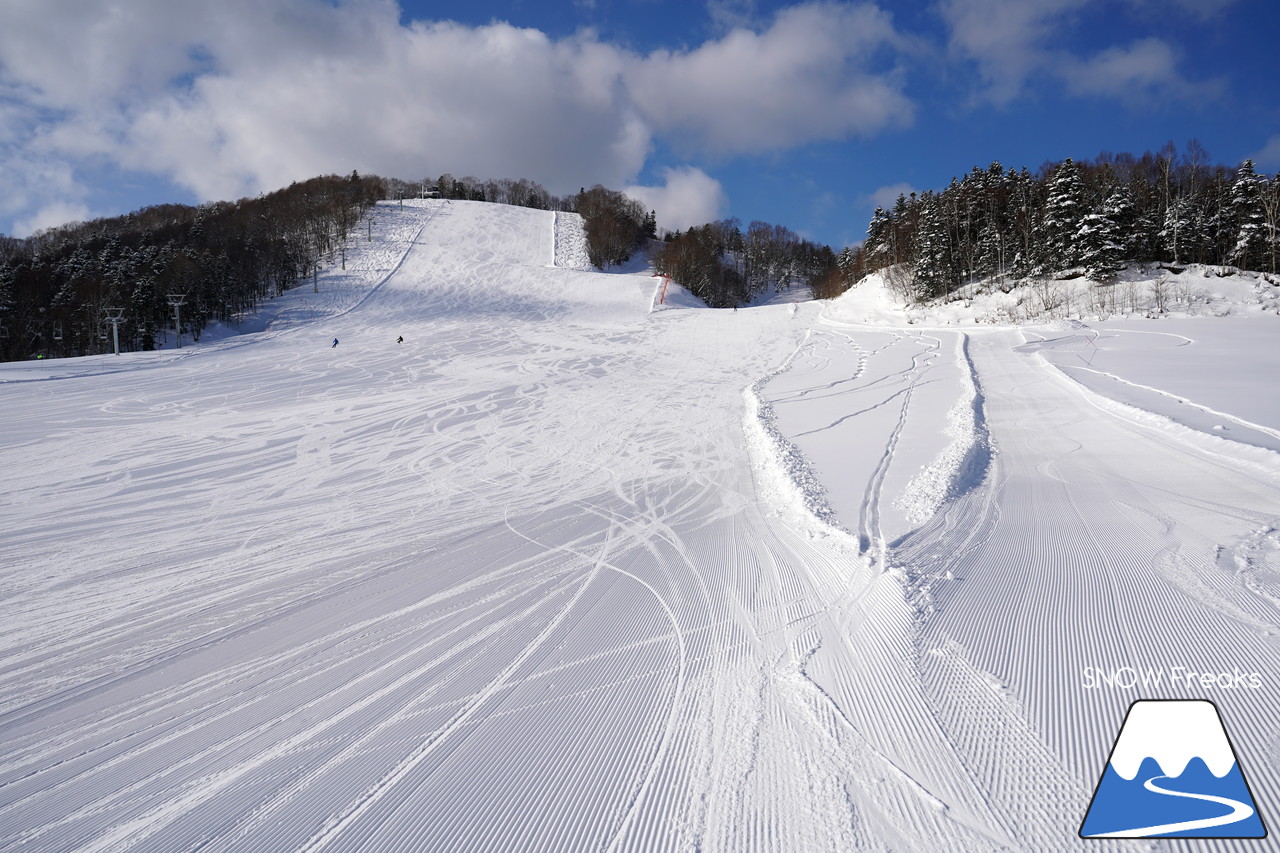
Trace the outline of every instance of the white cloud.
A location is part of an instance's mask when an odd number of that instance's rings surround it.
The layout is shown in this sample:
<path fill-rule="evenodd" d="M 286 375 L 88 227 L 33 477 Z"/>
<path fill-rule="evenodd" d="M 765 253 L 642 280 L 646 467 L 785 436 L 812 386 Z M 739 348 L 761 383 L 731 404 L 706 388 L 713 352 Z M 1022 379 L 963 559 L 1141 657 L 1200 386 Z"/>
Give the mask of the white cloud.
<path fill-rule="evenodd" d="M 657 129 L 674 135 L 686 144 L 722 153 L 756 152 L 781 149 L 813 141 L 873 134 L 888 127 L 910 124 L 914 107 L 894 75 L 873 71 L 878 54 L 901 43 L 887 14 L 871 5 L 810 4 L 783 9 L 769 28 L 761 33 L 736 27 L 722 38 L 685 52 L 657 51 L 649 55 L 627 76 L 631 92 L 646 119 Z"/>
<path fill-rule="evenodd" d="M 879 207 L 887 211 L 893 208 L 899 196 L 908 196 L 917 191 L 916 188 L 907 183 L 896 183 L 880 187 L 860 200 L 870 208 Z"/>
<path fill-rule="evenodd" d="M 740 28 L 690 50 L 639 55 L 584 31 L 562 40 L 500 22 L 472 27 L 450 22 L 402 24 L 394 0 L 241 0 L 197 5 L 160 0 L 21 0 L 0 29 L 0 103 L 24 108 L 23 133 L 0 131 L 0 159 L 63 165 L 68 171 L 103 164 L 168 178 L 204 199 L 252 194 L 316 174 L 354 169 L 409 178 L 442 171 L 488 177 L 528 177 L 562 193 L 590 184 L 625 185 L 643 169 L 658 135 L 669 134 L 689 150 L 721 154 L 775 150 L 813 141 L 867 134 L 910 121 L 912 105 L 893 76 L 876 70 L 882 52 L 895 50 L 896 37 L 887 15 L 870 5 L 809 4 L 786 9 L 761 33 Z M 31 219 L 34 201 L 3 209 L 13 219 Z"/>
<path fill-rule="evenodd" d="M 57 158 L 39 155 L 41 143 L 28 133 L 18 138 L 0 139 L 0 223 L 13 222 L 11 226 L 0 224 L 0 232 L 11 231 L 14 235 L 23 236 L 47 227 L 90 218 L 90 211 L 84 201 L 88 190 L 75 180 L 71 165 Z M 0 110 L 0 124 L 4 117 L 12 111 Z"/>
<path fill-rule="evenodd" d="M 664 186 L 628 186 L 622 192 L 639 201 L 647 208 L 655 212 L 659 229 L 671 231 L 682 230 L 719 219 L 727 207 L 727 198 L 720 183 L 699 169 L 687 167 L 663 169 Z"/>
<path fill-rule="evenodd" d="M 81 222 L 90 218 L 89 211 L 86 205 L 80 203 L 54 200 L 42 205 L 32 213 L 24 218 L 16 221 L 14 230 L 16 234 L 27 235 L 49 228 L 75 222 Z"/>
<path fill-rule="evenodd" d="M 983 97 L 999 105 L 1007 104 L 1021 94 L 1027 79 L 1049 66 L 1052 60 L 1046 43 L 1065 15 L 1083 6 L 1089 0 L 941 0 L 939 10 L 950 29 L 949 48 L 953 54 L 974 61 L 986 87 Z"/>
<path fill-rule="evenodd" d="M 1280 169 L 1280 133 L 1270 137 L 1261 149 L 1250 157 L 1263 169 Z"/>
<path fill-rule="evenodd" d="M 706 6 L 708 16 L 714 27 L 722 31 L 727 31 L 735 28 L 753 26 L 758 17 L 757 0 L 707 0 Z"/>
<path fill-rule="evenodd" d="M 974 62 L 983 85 L 979 98 L 1003 107 L 1020 96 L 1033 78 L 1058 78 L 1073 95 L 1115 97 L 1130 101 L 1156 94 L 1187 98 L 1204 97 L 1217 90 L 1218 83 L 1195 83 L 1184 77 L 1178 67 L 1178 55 L 1170 44 L 1158 38 L 1144 38 L 1127 45 L 1111 46 L 1092 56 L 1077 55 L 1058 47 L 1063 32 L 1073 27 L 1075 15 L 1099 0 L 940 0 L 938 8 L 949 28 L 949 51 L 955 56 Z M 1223 8 L 1233 0 L 1215 0 L 1206 8 L 1193 13 L 1204 18 Z M 1193 8 L 1189 1 L 1173 4 L 1187 14 Z M 1149 0 L 1130 0 L 1136 8 L 1145 5 Z"/>
<path fill-rule="evenodd" d="M 1086 59 L 1065 58 L 1060 62 L 1059 69 L 1069 91 L 1075 94 L 1108 96 L 1131 100 L 1156 94 L 1191 95 L 1195 89 L 1204 88 L 1204 84 L 1193 84 L 1182 77 L 1177 68 L 1177 54 L 1168 43 L 1156 38 L 1145 38 L 1126 46 L 1112 47 Z"/>
<path fill-rule="evenodd" d="M 650 134 L 616 90 L 619 63 L 614 53 L 593 42 L 552 42 L 543 33 L 499 23 L 473 29 L 448 22 L 403 28 L 383 25 L 377 32 L 377 48 L 343 55 L 308 51 L 280 61 L 252 61 L 227 73 L 200 77 L 189 90 L 155 102 L 138 111 L 120 155 L 134 169 L 152 162 L 205 196 L 222 196 L 320 173 L 356 169 L 413 177 L 424 169 L 485 176 L 530 177 L 559 192 L 597 182 L 616 185 L 638 173 L 649 150 Z"/>

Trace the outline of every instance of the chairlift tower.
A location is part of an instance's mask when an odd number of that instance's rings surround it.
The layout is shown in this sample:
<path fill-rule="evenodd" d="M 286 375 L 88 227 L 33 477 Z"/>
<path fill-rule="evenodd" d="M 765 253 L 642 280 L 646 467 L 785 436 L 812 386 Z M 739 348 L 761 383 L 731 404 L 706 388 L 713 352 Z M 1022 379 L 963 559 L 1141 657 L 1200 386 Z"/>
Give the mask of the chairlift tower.
<path fill-rule="evenodd" d="M 124 308 L 104 308 L 105 319 L 111 323 L 113 332 L 113 343 L 114 355 L 120 355 L 118 333 L 118 325 L 122 320 Z"/>
<path fill-rule="evenodd" d="M 187 294 L 169 294 L 167 297 L 168 303 L 174 310 L 175 322 L 176 348 L 181 348 L 180 308 L 186 298 Z"/>

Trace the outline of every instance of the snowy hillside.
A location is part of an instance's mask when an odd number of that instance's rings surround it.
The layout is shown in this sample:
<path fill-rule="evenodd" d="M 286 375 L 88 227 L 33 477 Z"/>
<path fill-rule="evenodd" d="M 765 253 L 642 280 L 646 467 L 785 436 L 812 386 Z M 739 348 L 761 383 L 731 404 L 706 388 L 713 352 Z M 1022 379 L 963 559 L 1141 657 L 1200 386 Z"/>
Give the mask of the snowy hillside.
<path fill-rule="evenodd" d="M 1172 266 L 1132 264 L 1118 272 L 1114 281 L 1100 284 L 1081 275 L 1063 279 L 1046 278 L 1027 282 L 1008 282 L 1003 288 L 990 279 L 961 287 L 950 296 L 908 305 L 892 285 L 895 269 L 870 275 L 852 289 L 855 293 L 837 301 L 834 312 L 857 322 L 868 322 L 868 318 L 853 316 L 865 306 L 881 306 L 896 320 L 937 325 L 1020 324 L 1072 319 L 1091 322 L 1133 318 L 1160 319 L 1199 317 L 1251 316 L 1280 313 L 1280 281 L 1268 274 L 1199 264 Z"/>
<path fill-rule="evenodd" d="M 1036 850 L 1093 849 L 1076 835 L 1128 704 L 1136 698 L 1214 698 L 1264 816 L 1280 796 L 1274 713 L 1280 699 L 1280 410 L 1263 379 L 1278 369 L 1276 314 L 1149 320 L 1137 316 L 1017 326 L 902 311 L 875 281 L 834 301 L 711 310 L 673 289 L 675 310 L 653 310 L 658 282 L 644 268 L 608 275 L 585 268 L 574 222 L 550 212 L 475 202 L 379 205 L 372 243 L 352 244 L 347 265 L 282 298 L 259 320 L 174 350 L 0 366 L 0 581 L 0 850 Z M 1097 678 L 1128 667 L 1150 675 L 1142 685 Z M 1240 671 L 1258 678 L 1224 682 L 1195 676 Z"/>

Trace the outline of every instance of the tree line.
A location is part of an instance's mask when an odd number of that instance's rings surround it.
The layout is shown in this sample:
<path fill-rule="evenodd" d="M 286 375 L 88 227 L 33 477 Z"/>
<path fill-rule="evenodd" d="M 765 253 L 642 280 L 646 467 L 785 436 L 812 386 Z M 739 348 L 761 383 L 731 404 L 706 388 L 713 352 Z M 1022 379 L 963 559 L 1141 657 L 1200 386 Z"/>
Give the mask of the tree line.
<path fill-rule="evenodd" d="M 1006 169 L 997 161 L 985 169 L 977 167 L 942 190 L 900 196 L 891 210 L 876 208 L 859 259 L 868 271 L 888 269 L 905 295 L 920 300 L 946 296 L 963 284 L 988 279 L 1007 291 L 1018 281 L 1084 275 L 1100 283 L 1111 282 L 1126 262 L 1199 263 L 1276 273 L 1278 260 L 1277 221 L 1280 216 L 1280 175 L 1266 177 L 1249 159 L 1235 169 L 1209 163 L 1206 150 L 1194 139 L 1181 154 L 1173 143 L 1142 155 L 1102 153 L 1091 162 L 1064 161 L 1046 164 L 1036 173 Z"/>
<path fill-rule="evenodd" d="M 830 298 L 845 290 L 859 271 L 860 250 L 847 249 L 838 256 L 828 246 L 811 243 L 784 226 L 754 220 L 743 232 L 739 219 L 725 219 L 669 234 L 653 258 L 655 270 L 685 287 L 711 307 L 735 307 L 746 303 L 772 286 L 783 290 L 802 285 L 810 287 L 817 298 Z"/>
<path fill-rule="evenodd" d="M 481 179 L 473 176 L 455 177 L 449 173 L 445 173 L 436 178 L 425 178 L 411 181 L 395 178 L 385 179 L 386 198 L 392 199 L 426 197 L 436 197 L 453 200 L 485 201 L 548 210 L 572 210 L 574 196 L 557 197 L 537 182 L 524 179 Z"/>
<path fill-rule="evenodd" d="M 383 180 L 353 173 L 349 176 L 317 177 L 256 198 L 191 206 L 175 204 L 156 205 L 122 216 L 59 226 L 23 239 L 0 237 L 0 360 L 84 355 L 110 351 L 113 346 L 105 319 L 108 309 L 121 311 L 119 327 L 121 349 L 154 350 L 173 313 L 168 297 L 182 295 L 183 332 L 198 338 L 206 326 L 255 309 L 263 300 L 278 295 L 313 274 L 324 259 L 345 252 L 345 241 L 365 210 L 386 194 Z"/>

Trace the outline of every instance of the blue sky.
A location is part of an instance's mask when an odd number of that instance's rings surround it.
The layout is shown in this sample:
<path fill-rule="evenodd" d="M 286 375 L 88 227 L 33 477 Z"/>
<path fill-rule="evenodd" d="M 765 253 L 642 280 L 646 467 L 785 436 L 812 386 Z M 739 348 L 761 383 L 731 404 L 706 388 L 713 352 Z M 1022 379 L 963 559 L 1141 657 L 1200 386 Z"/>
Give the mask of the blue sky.
<path fill-rule="evenodd" d="M 359 171 L 409 178 L 441 174 L 531 178 L 562 194 L 596 183 L 628 191 L 658 211 L 660 226 L 679 227 L 723 216 L 769 220 L 836 247 L 860 241 L 875 202 L 903 190 L 939 188 L 977 164 L 1038 167 L 1046 161 L 1201 141 L 1214 161 L 1234 165 L 1251 156 L 1268 172 L 1280 171 L 1280 100 L 1274 67 L 1280 5 L 1272 0 L 935 0 L 872 3 L 637 0 L 441 0 L 224 0 L 216 4 L 159 0 L 9 0 L 0 11 L 0 232 L 21 235 L 70 220 L 123 213 L 149 204 L 242 197 L 320 173 Z"/>

